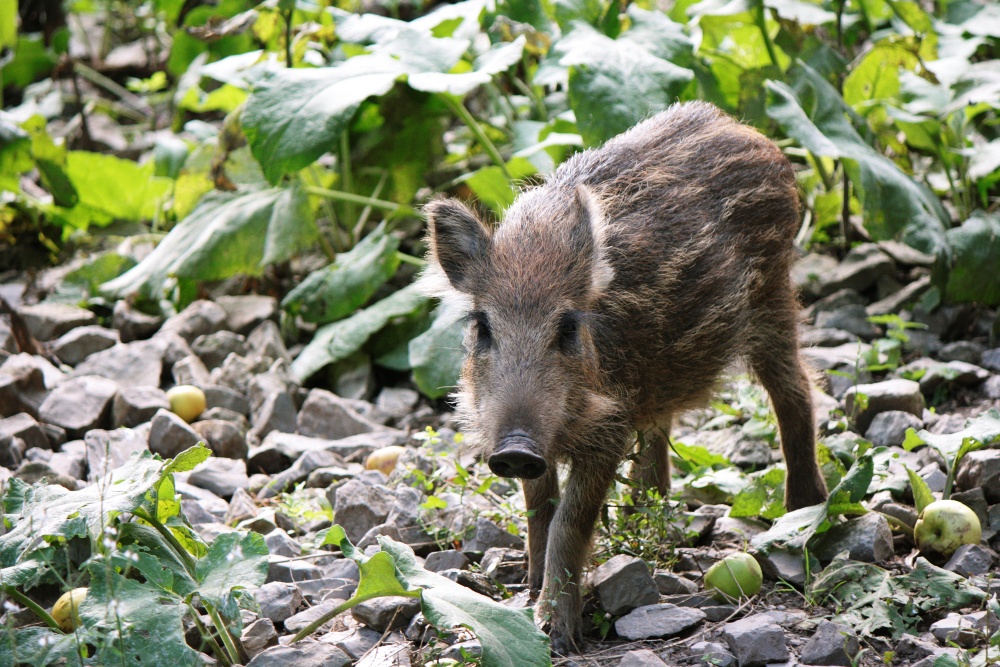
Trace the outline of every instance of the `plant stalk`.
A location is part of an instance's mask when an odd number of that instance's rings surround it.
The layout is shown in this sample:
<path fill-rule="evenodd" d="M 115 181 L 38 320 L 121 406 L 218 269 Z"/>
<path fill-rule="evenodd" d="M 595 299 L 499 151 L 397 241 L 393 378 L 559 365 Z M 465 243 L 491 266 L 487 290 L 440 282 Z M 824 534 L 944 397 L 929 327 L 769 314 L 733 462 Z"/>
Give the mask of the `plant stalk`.
<path fill-rule="evenodd" d="M 476 137 L 482 147 L 490 157 L 494 164 L 499 167 L 506 178 L 510 181 L 514 179 L 501 155 L 496 147 L 482 129 L 478 122 L 471 114 L 463 103 L 446 94 L 439 96 L 454 113 L 466 124 Z"/>
<path fill-rule="evenodd" d="M 190 576 L 194 577 L 196 570 L 196 564 L 186 549 L 178 542 L 169 529 L 142 508 L 138 508 L 131 513 L 147 522 L 163 536 L 174 549 L 183 562 Z"/>
<path fill-rule="evenodd" d="M 753 11 L 754 20 L 758 27 L 762 35 L 769 58 L 774 66 L 778 66 L 779 63 L 775 49 L 770 36 L 767 31 L 765 9 L 763 4 L 763 0 L 757 0 L 753 5 Z"/>
<path fill-rule="evenodd" d="M 202 636 L 212 645 L 213 652 L 219 659 L 223 663 L 224 667 L 228 667 L 232 664 L 229 660 L 229 656 L 224 651 L 210 631 L 201 620 L 197 611 L 189 602 L 188 606 L 190 613 L 190 617 Z"/>
<path fill-rule="evenodd" d="M 302 188 L 309 194 L 337 201 L 346 201 L 388 211 L 397 214 L 420 216 L 419 212 L 412 207 L 374 198 L 342 191 L 307 185 Z"/>
<path fill-rule="evenodd" d="M 211 618 L 225 647 L 232 664 L 242 663 L 240 652 L 235 643 L 229 631 L 215 607 L 203 599 L 202 601 Z"/>
<path fill-rule="evenodd" d="M 295 643 L 310 635 L 326 623 L 338 615 L 362 602 L 378 597 L 385 597 L 381 594 L 376 593 L 359 596 L 355 596 L 346 601 L 341 605 L 332 610 L 304 628 L 291 639 L 290 643 Z M 410 591 L 409 597 L 418 597 L 422 594 L 418 591 Z"/>
<path fill-rule="evenodd" d="M 63 634 L 63 632 L 59 625 L 49 613 L 42 607 L 15 589 L 14 587 L 4 585 L 2 589 L 4 593 L 22 605 L 28 608 L 34 613 L 51 628 Z"/>

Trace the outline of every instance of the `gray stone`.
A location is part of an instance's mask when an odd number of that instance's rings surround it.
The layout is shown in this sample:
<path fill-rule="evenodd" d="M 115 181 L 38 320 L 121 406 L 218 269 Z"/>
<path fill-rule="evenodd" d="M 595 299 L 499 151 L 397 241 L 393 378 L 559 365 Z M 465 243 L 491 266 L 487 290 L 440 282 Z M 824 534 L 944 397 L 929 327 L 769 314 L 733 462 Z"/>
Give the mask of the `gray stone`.
<path fill-rule="evenodd" d="M 833 347 L 858 342 L 859 337 L 852 333 L 838 329 L 828 328 L 816 328 L 811 326 L 803 325 L 800 331 L 799 339 L 801 347 Z"/>
<path fill-rule="evenodd" d="M 138 386 L 122 388 L 115 397 L 112 404 L 112 416 L 111 423 L 112 427 L 133 427 L 151 420 L 159 410 L 169 410 L 170 406 L 166 393 L 158 387 L 150 386 Z"/>
<path fill-rule="evenodd" d="M 223 308 L 226 314 L 226 329 L 245 336 L 266 320 L 276 320 L 279 312 L 277 299 L 273 297 L 264 295 L 240 295 L 238 296 L 220 296 L 216 299 L 216 303 Z"/>
<path fill-rule="evenodd" d="M 175 384 L 180 385 L 191 385 L 199 387 L 204 387 L 211 384 L 211 376 L 209 371 L 202 360 L 193 353 L 182 358 L 175 363 L 172 368 L 172 374 Z"/>
<path fill-rule="evenodd" d="M 296 427 L 296 411 L 294 402 L 289 393 L 283 391 L 266 396 L 258 408 L 254 409 L 250 419 L 253 426 L 253 432 L 257 438 L 262 439 L 273 431 L 288 433 L 294 432 Z"/>
<path fill-rule="evenodd" d="M 419 394 L 414 390 L 403 388 L 386 387 L 379 394 L 376 400 L 375 405 L 376 410 L 384 414 L 393 419 L 399 419 L 408 415 L 416 406 L 419 400 Z"/>
<path fill-rule="evenodd" d="M 866 307 L 867 314 L 871 316 L 896 314 L 919 299 L 931 286 L 931 280 L 929 276 L 923 276 L 904 286 L 900 289 L 871 304 Z"/>
<path fill-rule="evenodd" d="M 71 438 L 81 438 L 89 430 L 102 427 L 110 412 L 111 402 L 118 390 L 116 383 L 103 377 L 86 375 L 72 378 L 60 383 L 48 396 L 39 409 L 39 419 L 64 429 Z"/>
<path fill-rule="evenodd" d="M 63 363 L 74 366 L 80 363 L 93 354 L 109 348 L 119 343 L 119 335 L 117 331 L 99 326 L 92 325 L 77 328 L 68 332 L 52 343 L 51 350 Z"/>
<path fill-rule="evenodd" d="M 302 551 L 301 545 L 287 534 L 284 530 L 277 528 L 264 536 L 265 542 L 268 547 L 269 554 L 285 556 L 291 558 L 301 555 Z"/>
<path fill-rule="evenodd" d="M 788 659 L 788 652 L 785 641 L 784 631 L 763 614 L 756 614 L 725 625 L 722 629 L 722 636 L 741 667 L 760 667 L 772 662 L 782 662 Z"/>
<path fill-rule="evenodd" d="M 232 526 L 242 521 L 258 516 L 259 510 L 253 499 L 248 492 L 241 488 L 237 488 L 229 502 L 229 507 L 224 518 L 224 524 Z"/>
<path fill-rule="evenodd" d="M 848 551 L 851 559 L 871 563 L 883 562 L 894 555 L 894 549 L 891 530 L 885 517 L 877 513 L 869 513 L 832 527 L 818 538 L 812 553 L 823 561 L 832 560 L 839 552 Z"/>
<path fill-rule="evenodd" d="M 230 422 L 212 419 L 197 421 L 192 425 L 193 429 L 200 437 L 206 441 L 215 456 L 236 459 L 246 459 L 248 452 L 248 447 L 244 435 L 240 433 L 239 429 Z"/>
<path fill-rule="evenodd" d="M 618 635 L 625 639 L 634 641 L 644 639 L 660 637 L 670 637 L 684 632 L 696 626 L 706 619 L 705 613 L 701 610 L 693 608 L 676 606 L 672 604 L 665 603 L 647 605 L 636 608 L 620 618 L 615 623 L 615 629 Z"/>
<path fill-rule="evenodd" d="M 77 440 L 65 444 L 61 451 L 51 453 L 49 464 L 57 473 L 80 480 L 86 480 L 87 466 L 86 446 L 83 441 Z"/>
<path fill-rule="evenodd" d="M 373 649 L 381 640 L 383 634 L 364 626 L 358 626 L 357 628 L 339 633 L 332 633 L 321 638 L 321 642 L 334 644 L 356 661 Z M 386 667 L 393 664 L 389 663 Z M 418 613 L 417 617 L 421 617 Z"/>
<path fill-rule="evenodd" d="M 982 488 L 987 501 L 991 503 L 1000 503 L 1000 449 L 982 449 L 970 452 L 960 462 L 956 476 L 957 487 L 963 489 Z"/>
<path fill-rule="evenodd" d="M 284 557 L 270 555 L 267 582 L 281 582 L 292 583 L 322 579 L 322 570 L 317 566 L 304 560 L 291 560 Z"/>
<path fill-rule="evenodd" d="M 969 577 L 987 574 L 998 560 L 996 552 L 991 549 L 980 544 L 966 544 L 959 547 L 943 567 L 964 577 Z"/>
<path fill-rule="evenodd" d="M 821 312 L 816 315 L 815 327 L 840 330 L 848 332 L 865 340 L 869 341 L 878 336 L 878 330 L 868 319 L 868 314 L 864 306 L 860 304 L 852 304 L 830 311 Z"/>
<path fill-rule="evenodd" d="M 18 310 L 32 336 L 40 341 L 50 341 L 62 335 L 75 328 L 96 324 L 97 319 L 94 313 L 86 309 L 67 304 L 43 302 L 35 305 L 23 306 Z"/>
<path fill-rule="evenodd" d="M 590 584 L 595 590 L 601 605 L 609 614 L 616 616 L 637 608 L 655 604 L 659 599 L 659 592 L 646 564 L 642 559 L 624 554 L 620 554 L 610 559 L 596 568 L 590 577 Z"/>
<path fill-rule="evenodd" d="M 853 660 L 860 650 L 860 645 L 854 630 L 847 626 L 824 620 L 820 624 L 814 634 L 802 649 L 799 659 L 801 663 L 808 665 L 841 665 L 845 667 L 849 667 L 853 664 Z"/>
<path fill-rule="evenodd" d="M 871 441 L 876 446 L 898 446 L 903 443 L 907 429 L 912 428 L 919 431 L 924 424 L 920 418 L 910 413 L 896 410 L 891 410 L 876 414 L 865 432 L 865 438 Z"/>
<path fill-rule="evenodd" d="M 653 578 L 658 590 L 661 595 L 693 594 L 698 592 L 699 588 L 696 582 L 690 580 L 685 577 L 663 570 L 656 570 L 653 575 Z"/>
<path fill-rule="evenodd" d="M 748 542 L 757 535 L 767 531 L 768 526 L 761 521 L 747 518 L 736 518 L 723 516 L 717 518 L 711 528 L 710 539 L 711 543 L 726 542 L 741 545 Z"/>
<path fill-rule="evenodd" d="M 939 353 L 939 359 L 946 362 L 951 361 L 959 361 L 978 366 L 982 363 L 983 355 L 986 350 L 985 346 L 977 342 L 971 341 L 956 341 L 943 346 Z"/>
<path fill-rule="evenodd" d="M 271 320 L 263 322 L 250 333 L 247 339 L 247 343 L 250 349 L 261 356 L 277 360 L 282 359 L 290 363 L 291 359 L 277 324 Z"/>
<path fill-rule="evenodd" d="M 205 489 L 222 498 L 230 498 L 237 488 L 247 489 L 249 485 L 249 480 L 246 473 L 246 463 L 241 460 L 221 458 L 209 458 L 189 474 L 188 484 Z"/>
<path fill-rule="evenodd" d="M 845 412 L 855 419 L 859 432 L 866 432 L 874 417 L 879 413 L 896 410 L 910 413 L 919 418 L 923 415 L 924 399 L 919 383 L 910 380 L 894 379 L 876 383 L 858 385 L 847 390 L 844 396 Z M 864 394 L 869 401 L 865 410 L 856 409 L 854 397 L 858 394 Z"/>
<path fill-rule="evenodd" d="M 791 274 L 793 282 L 799 290 L 803 297 L 808 300 L 814 300 L 823 294 L 826 282 L 826 277 L 838 269 L 838 262 L 832 256 L 812 253 L 796 261 L 792 268 Z"/>
<path fill-rule="evenodd" d="M 342 604 L 344 600 L 331 598 L 297 613 L 284 621 L 285 632 L 296 633 L 303 629 Z M 324 631 L 328 631 L 331 626 L 332 619 L 320 627 Z"/>
<path fill-rule="evenodd" d="M 125 428 L 118 428 L 110 431 L 106 430 L 94 429 L 87 432 L 84 438 L 89 476 L 90 481 L 101 479 L 125 463 L 132 454 L 148 450 L 147 440 L 143 435 L 133 429 Z"/>
<path fill-rule="evenodd" d="M 309 474 L 320 468 L 342 465 L 344 460 L 335 453 L 323 450 L 315 450 L 303 454 L 290 466 L 280 473 L 274 475 L 268 484 L 258 492 L 258 497 L 262 499 L 271 498 L 284 491 L 293 485 L 306 480 Z M 251 454 L 247 461 L 249 469 L 258 471 L 260 462 Z"/>
<path fill-rule="evenodd" d="M 380 597 L 363 602 L 352 608 L 351 613 L 354 619 L 366 625 L 373 630 L 384 633 L 388 630 L 403 629 L 420 610 L 420 601 L 414 598 L 396 597 Z"/>
<path fill-rule="evenodd" d="M 41 366 L 33 356 L 25 354 L 19 354 L 8 357 L 0 366 L 0 417 L 9 417 L 23 412 L 38 418 L 40 407 L 47 396 L 47 390 L 45 374 Z"/>
<path fill-rule="evenodd" d="M 1000 372 L 1000 348 L 993 348 L 983 352 L 981 360 L 981 365 L 988 370 L 995 372 Z"/>
<path fill-rule="evenodd" d="M 226 319 L 226 311 L 219 305 L 209 301 L 199 300 L 192 303 L 181 312 L 167 319 L 161 327 L 160 332 L 172 332 L 177 334 L 190 344 L 199 336 L 213 333 L 219 330 L 224 326 Z"/>
<path fill-rule="evenodd" d="M 848 253 L 835 269 L 819 277 L 821 283 L 820 294 L 825 296 L 842 289 L 851 289 L 862 292 L 874 285 L 880 277 L 894 273 L 895 265 L 892 259 L 875 244 L 864 244 L 855 247 Z"/>
<path fill-rule="evenodd" d="M 278 644 L 278 636 L 273 623 L 269 618 L 262 618 L 256 620 L 244 627 L 240 637 L 240 642 L 248 657 L 253 658 L 267 648 Z"/>
<path fill-rule="evenodd" d="M 30 415 L 26 413 L 19 413 L 7 418 L 0 419 L 0 437 L 9 436 L 20 438 L 27 448 L 53 449 L 52 444 L 41 425 Z"/>
<path fill-rule="evenodd" d="M 964 648 L 973 648 L 978 642 L 981 635 L 977 629 L 973 620 L 966 616 L 956 613 L 950 613 L 944 618 L 930 625 L 929 631 L 942 643 L 952 642 Z"/>
<path fill-rule="evenodd" d="M 384 523 L 393 504 L 394 496 L 391 491 L 382 487 L 373 487 L 356 480 L 349 480 L 328 495 L 331 501 L 337 521 L 344 529 L 347 536 L 351 541 L 356 543 L 374 526 Z"/>
<path fill-rule="evenodd" d="M 909 506 L 895 503 L 886 503 L 877 509 L 882 513 L 897 519 L 913 529 L 918 518 L 918 514 L 914 508 Z"/>
<path fill-rule="evenodd" d="M 61 474 L 51 467 L 48 463 L 41 461 L 30 461 L 24 460 L 18 467 L 12 476 L 21 480 L 28 484 L 36 484 L 44 480 L 47 483 L 62 486 L 67 489 L 73 491 L 78 489 L 76 478 Z"/>
<path fill-rule="evenodd" d="M 338 440 L 328 440 L 275 431 L 266 436 L 260 446 L 252 449 L 249 454 L 249 463 L 252 470 L 259 471 L 270 474 L 278 473 L 288 468 L 291 463 L 306 453 L 322 451 L 333 453 L 340 457 L 355 459 L 359 460 L 376 449 L 405 442 L 407 436 L 405 432 L 392 429 L 354 436 Z"/>
<path fill-rule="evenodd" d="M 127 302 L 126 298 L 115 303 L 112 316 L 112 327 L 118 330 L 122 342 L 129 342 L 149 338 L 158 330 L 163 322 L 163 318 L 159 316 L 149 315 L 140 311 Z"/>
<path fill-rule="evenodd" d="M 167 410 L 160 409 L 153 415 L 149 436 L 149 450 L 165 458 L 172 458 L 184 451 L 197 445 L 202 437 L 186 422 L 174 413 Z"/>
<path fill-rule="evenodd" d="M 619 667 L 666 667 L 666 664 L 654 653 L 647 649 L 630 651 L 624 655 L 619 663 Z"/>
<path fill-rule="evenodd" d="M 467 553 L 475 553 L 484 552 L 491 548 L 499 548 L 524 549 L 524 539 L 501 528 L 491 521 L 483 517 L 479 517 L 476 521 L 474 532 L 471 537 L 463 541 L 462 550 Z"/>
<path fill-rule="evenodd" d="M 441 551 L 433 552 L 426 557 L 424 566 L 428 571 L 435 572 L 439 572 L 450 569 L 456 569 L 461 570 L 465 569 L 469 566 L 470 560 L 461 552 L 453 549 Z"/>
<path fill-rule="evenodd" d="M 979 392 L 992 400 L 1000 399 L 1000 375 L 991 375 L 979 388 Z"/>
<path fill-rule="evenodd" d="M 964 491 L 953 491 L 950 499 L 963 503 L 975 512 L 980 520 L 981 527 L 985 528 L 990 525 L 989 516 L 989 504 L 986 499 L 985 494 L 982 488 L 977 487 Z"/>
<path fill-rule="evenodd" d="M 690 649 L 693 655 L 699 656 L 699 662 L 696 664 L 715 667 L 736 667 L 736 659 L 723 644 L 712 642 L 701 641 L 692 645 Z"/>
<path fill-rule="evenodd" d="M 224 408 L 235 412 L 247 417 L 250 415 L 250 403 L 246 396 L 237 392 L 230 387 L 219 385 L 207 384 L 201 387 L 205 393 L 206 397 L 206 405 L 208 409 L 215 408 Z"/>
<path fill-rule="evenodd" d="M 182 475 L 175 475 L 175 490 L 182 500 L 191 500 L 196 501 L 208 512 L 220 519 L 225 516 L 228 511 L 228 502 L 224 500 L 216 494 L 209 490 L 196 486 L 192 485 L 181 479 Z"/>
<path fill-rule="evenodd" d="M 263 585 L 254 592 L 254 597 L 261 609 L 261 616 L 270 620 L 276 624 L 281 623 L 298 612 L 303 603 L 303 597 L 300 591 L 294 584 L 286 582 L 270 582 Z"/>
<path fill-rule="evenodd" d="M 187 341 L 180 336 L 176 332 L 169 331 L 165 332 L 158 332 L 152 339 L 160 344 L 163 349 L 163 361 L 165 372 L 171 373 L 174 365 L 182 359 L 193 354 Z"/>
<path fill-rule="evenodd" d="M 810 321 L 814 321 L 820 312 L 830 312 L 851 305 L 865 305 L 869 301 L 854 289 L 840 289 L 820 299 L 807 308 L 805 312 L 806 318 Z"/>
<path fill-rule="evenodd" d="M 235 354 L 241 356 L 247 356 L 247 346 L 245 336 L 224 330 L 197 337 L 191 344 L 192 351 L 202 360 L 208 369 L 213 369 L 222 365 L 229 354 Z"/>
<path fill-rule="evenodd" d="M 8 434 L 0 433 L 0 466 L 13 470 L 18 468 L 24 459 L 27 448 L 26 444 L 21 438 Z"/>
<path fill-rule="evenodd" d="M 326 644 L 302 641 L 290 646 L 277 646 L 269 648 L 258 654 L 248 663 L 246 667 L 347 667 L 352 661 L 343 651 L 336 647 Z"/>
<path fill-rule="evenodd" d="M 520 550 L 504 548 L 492 548 L 484 552 L 480 565 L 480 569 L 498 583 L 506 585 L 518 584 L 522 583 L 527 579 L 528 567 L 527 557 L 524 551 Z"/>
<path fill-rule="evenodd" d="M 120 387 L 159 386 L 162 369 L 163 345 L 158 341 L 137 341 L 130 343 L 117 345 L 91 355 L 76 367 L 71 376 L 91 375 L 104 377 L 114 381 Z"/>
<path fill-rule="evenodd" d="M 382 426 L 367 419 L 355 411 L 347 401 L 326 390 L 312 389 L 298 414 L 296 428 L 297 432 L 302 435 L 335 440 L 379 430 Z"/>
<path fill-rule="evenodd" d="M 398 528 L 393 524 L 387 522 L 371 527 L 356 544 L 357 548 L 364 550 L 370 547 L 379 547 L 378 537 L 383 536 L 398 542 L 402 541 Z"/>
<path fill-rule="evenodd" d="M 335 394 L 343 398 L 364 400 L 371 396 L 375 385 L 375 379 L 370 358 L 365 352 L 359 352 L 330 366 L 328 376 L 332 381 L 332 388 Z"/>

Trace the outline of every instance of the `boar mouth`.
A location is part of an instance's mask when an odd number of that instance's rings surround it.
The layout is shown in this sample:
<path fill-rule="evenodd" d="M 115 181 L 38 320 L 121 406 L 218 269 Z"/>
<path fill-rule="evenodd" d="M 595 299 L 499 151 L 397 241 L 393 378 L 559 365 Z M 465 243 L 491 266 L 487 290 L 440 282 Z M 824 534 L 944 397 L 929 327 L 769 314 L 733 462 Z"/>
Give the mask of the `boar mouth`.
<path fill-rule="evenodd" d="M 522 432 L 516 432 L 507 435 L 489 458 L 488 465 L 492 472 L 498 476 L 508 478 L 537 479 L 545 473 L 547 466 L 544 458 L 538 454 L 539 447 L 536 442 Z"/>

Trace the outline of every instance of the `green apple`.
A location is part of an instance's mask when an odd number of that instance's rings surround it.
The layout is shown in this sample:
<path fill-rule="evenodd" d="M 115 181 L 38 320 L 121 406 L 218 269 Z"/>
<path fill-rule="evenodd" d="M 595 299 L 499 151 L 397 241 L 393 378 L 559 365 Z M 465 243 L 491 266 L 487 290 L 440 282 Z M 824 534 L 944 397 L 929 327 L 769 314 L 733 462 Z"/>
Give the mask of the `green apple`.
<path fill-rule="evenodd" d="M 185 421 L 191 423 L 206 409 L 206 398 L 204 393 L 200 388 L 190 385 L 178 385 L 167 391 L 167 396 L 171 410 Z"/>
<path fill-rule="evenodd" d="M 981 539 L 981 526 L 978 516 L 972 509 L 960 502 L 952 500 L 937 500 L 926 506 L 919 516 L 914 528 L 914 538 L 919 551 L 929 560 L 940 563 L 948 560 L 959 547 L 965 544 L 978 544 Z"/>
<path fill-rule="evenodd" d="M 715 596 L 719 600 L 728 600 L 754 596 L 760 591 L 763 579 L 761 568 L 753 556 L 745 552 L 740 552 L 726 557 L 709 568 L 704 577 L 705 589 L 718 591 Z"/>

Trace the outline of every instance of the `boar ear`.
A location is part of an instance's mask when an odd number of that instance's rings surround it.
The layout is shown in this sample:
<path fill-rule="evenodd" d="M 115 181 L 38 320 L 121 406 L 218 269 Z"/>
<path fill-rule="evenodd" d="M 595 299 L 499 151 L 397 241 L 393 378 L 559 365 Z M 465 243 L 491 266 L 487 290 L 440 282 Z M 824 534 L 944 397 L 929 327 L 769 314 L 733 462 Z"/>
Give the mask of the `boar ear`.
<path fill-rule="evenodd" d="M 474 274 L 476 265 L 484 261 L 488 253 L 491 240 L 489 231 L 474 213 L 462 203 L 453 199 L 433 201 L 423 208 L 428 220 L 429 237 L 432 261 L 436 261 L 444 272 L 453 288 L 461 292 L 470 293 L 474 286 Z"/>
<path fill-rule="evenodd" d="M 589 263 L 591 288 L 590 293 L 591 298 L 596 298 L 605 290 L 614 278 L 614 270 L 608 259 L 606 240 L 607 223 L 599 198 L 591 189 L 584 185 L 578 185 L 575 190 L 577 209 L 577 217 L 571 233 L 571 241 L 578 256 L 586 258 Z"/>

